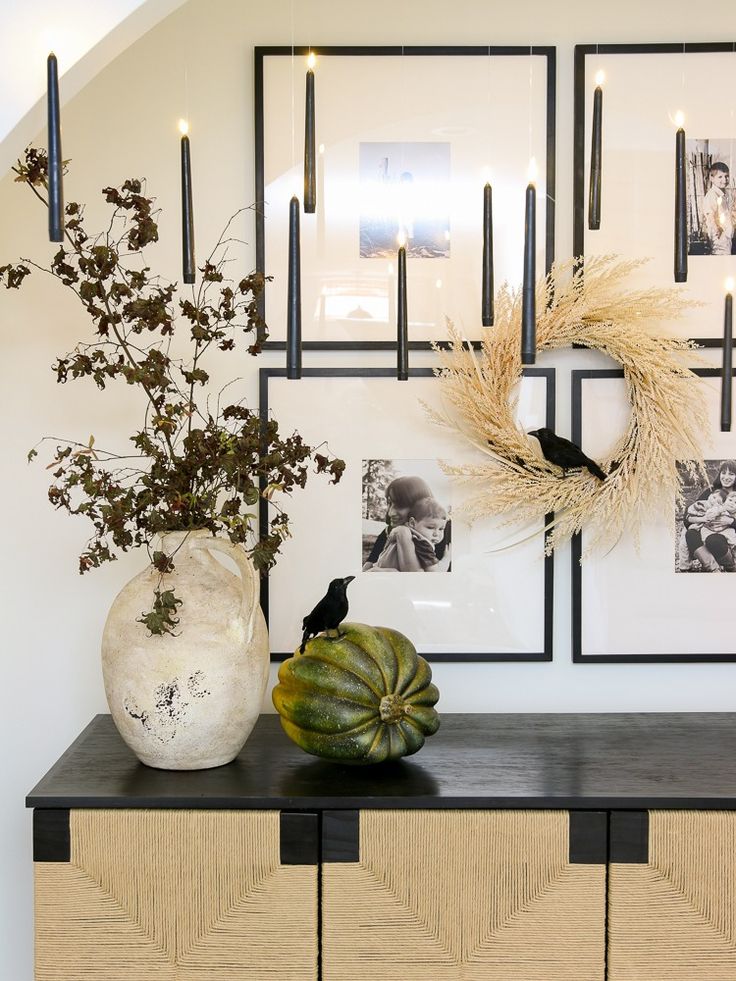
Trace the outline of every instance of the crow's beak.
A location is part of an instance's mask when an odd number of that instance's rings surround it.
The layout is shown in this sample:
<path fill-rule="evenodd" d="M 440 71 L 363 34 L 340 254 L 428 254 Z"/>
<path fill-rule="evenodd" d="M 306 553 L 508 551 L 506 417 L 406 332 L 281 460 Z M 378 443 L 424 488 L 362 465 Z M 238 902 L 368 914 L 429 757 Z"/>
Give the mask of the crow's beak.
<path fill-rule="evenodd" d="M 527 433 L 527 435 L 537 438 L 538 438 L 538 430 L 532 430 Z"/>
<path fill-rule="evenodd" d="M 343 581 L 346 587 L 355 579 L 355 576 L 348 576 L 343 579 Z"/>

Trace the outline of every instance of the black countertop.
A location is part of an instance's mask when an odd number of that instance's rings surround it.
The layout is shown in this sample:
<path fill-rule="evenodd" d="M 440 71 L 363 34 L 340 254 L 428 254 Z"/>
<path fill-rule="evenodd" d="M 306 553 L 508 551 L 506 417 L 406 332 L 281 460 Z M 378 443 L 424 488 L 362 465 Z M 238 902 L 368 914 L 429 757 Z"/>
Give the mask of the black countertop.
<path fill-rule="evenodd" d="M 736 715 L 722 713 L 650 714 L 444 714 L 441 728 L 416 755 L 398 763 L 361 767 L 334 764 L 308 756 L 286 738 L 275 715 L 262 715 L 238 758 L 226 766 L 200 771 L 164 771 L 145 767 L 122 742 L 109 715 L 98 715 L 29 794 L 26 806 L 40 808 L 256 808 L 305 810 L 327 808 L 564 808 L 587 809 L 691 808 L 736 809 Z"/>

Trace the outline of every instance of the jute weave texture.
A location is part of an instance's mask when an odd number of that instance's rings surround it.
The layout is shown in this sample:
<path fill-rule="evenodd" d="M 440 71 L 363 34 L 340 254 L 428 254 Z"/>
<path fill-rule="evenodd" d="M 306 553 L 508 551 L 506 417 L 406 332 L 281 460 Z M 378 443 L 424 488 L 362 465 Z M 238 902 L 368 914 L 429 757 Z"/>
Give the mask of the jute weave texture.
<path fill-rule="evenodd" d="M 736 813 L 712 811 L 650 811 L 649 816 L 649 862 L 641 865 L 611 864 L 610 869 L 609 912 L 609 976 L 612 981 L 732 981 L 736 978 Z"/>
<path fill-rule="evenodd" d="M 352 864 L 325 864 L 323 871 L 323 981 L 499 981 L 602 981 L 604 974 L 604 866 L 569 865 L 569 815 L 558 811 L 364 811 L 360 818 L 360 861 Z"/>
<path fill-rule="evenodd" d="M 94 810 L 71 812 L 71 859 L 70 863 L 35 863 L 36 981 L 309 981 L 317 975 L 317 867 L 279 865 L 279 812 L 228 811 Z"/>

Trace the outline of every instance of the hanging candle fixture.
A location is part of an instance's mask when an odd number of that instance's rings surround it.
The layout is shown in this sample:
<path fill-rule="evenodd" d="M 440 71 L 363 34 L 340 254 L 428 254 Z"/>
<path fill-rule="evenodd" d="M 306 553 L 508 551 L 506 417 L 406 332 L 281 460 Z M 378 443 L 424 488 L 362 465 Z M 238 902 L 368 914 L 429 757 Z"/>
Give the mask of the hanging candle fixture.
<path fill-rule="evenodd" d="M 196 275 L 194 244 L 193 211 L 190 141 L 188 134 L 188 122 L 182 119 L 178 122 L 181 135 L 181 187 L 182 209 L 182 258 L 183 280 L 185 284 L 195 284 Z"/>
<path fill-rule="evenodd" d="M 308 66 L 306 77 L 305 128 L 304 169 L 304 213 L 314 213 L 316 209 L 316 162 L 315 139 L 315 89 L 314 68 L 316 61 L 314 53 L 310 52 L 308 59 Z"/>
<path fill-rule="evenodd" d="M 726 282 L 726 290 L 724 316 L 723 352 L 722 365 L 721 390 L 721 432 L 731 432 L 732 410 L 732 378 L 733 374 L 732 365 L 733 340 L 732 329 L 732 317 L 734 280 L 730 277 Z"/>
<path fill-rule="evenodd" d="M 601 184 L 602 162 L 602 123 L 603 93 L 602 86 L 604 79 L 604 71 L 599 71 L 596 75 L 596 86 L 593 99 L 593 111 L 590 176 L 589 191 L 588 224 L 589 229 L 596 230 L 600 229 L 601 213 Z"/>
<path fill-rule="evenodd" d="M 289 206 L 288 272 L 287 329 L 287 379 L 300 379 L 302 374 L 302 343 L 300 262 L 300 228 L 299 201 L 296 195 L 292 195 Z"/>
<path fill-rule="evenodd" d="M 679 283 L 686 282 L 688 273 L 687 231 L 686 154 L 686 141 L 684 127 L 684 114 L 678 110 L 675 119 L 677 127 L 676 136 L 675 171 L 675 229 L 674 252 L 674 280 Z"/>
<path fill-rule="evenodd" d="M 492 185 L 487 181 L 484 187 L 483 206 L 483 242 L 482 265 L 482 326 L 487 327 L 494 325 L 494 278 L 493 253 Z"/>
<path fill-rule="evenodd" d="M 64 238 L 64 211 L 62 170 L 63 166 L 60 127 L 60 112 L 58 70 L 57 58 L 53 52 L 48 55 L 47 64 L 47 86 L 48 170 L 47 174 L 48 194 L 48 218 L 49 238 L 50 242 L 62 242 Z"/>
<path fill-rule="evenodd" d="M 406 237 L 402 228 L 398 237 L 398 263 L 397 316 L 397 380 L 408 380 L 408 315 L 407 292 Z"/>
<path fill-rule="evenodd" d="M 521 360 L 523 364 L 534 364 L 536 359 L 536 196 L 535 182 L 537 175 L 536 160 L 532 157 L 529 167 L 529 183 L 526 189 L 522 297 Z"/>

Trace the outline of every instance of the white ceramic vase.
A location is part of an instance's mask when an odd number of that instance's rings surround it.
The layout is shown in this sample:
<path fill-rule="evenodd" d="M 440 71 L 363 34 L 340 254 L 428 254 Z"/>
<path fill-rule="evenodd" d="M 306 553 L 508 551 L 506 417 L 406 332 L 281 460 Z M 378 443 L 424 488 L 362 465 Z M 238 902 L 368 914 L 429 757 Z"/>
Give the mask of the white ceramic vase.
<path fill-rule="evenodd" d="M 229 763 L 244 745 L 259 714 L 268 678 L 269 652 L 267 629 L 259 603 L 259 577 L 244 549 L 203 529 L 190 532 L 173 532 L 162 535 L 160 549 L 173 557 L 174 570 L 163 577 L 151 566 L 130 581 L 115 598 L 105 625 L 102 643 L 102 666 L 107 699 L 115 724 L 124 740 L 144 764 L 160 769 L 191 770 L 210 768 Z M 155 588 L 172 589 L 181 601 L 175 634 L 151 635 L 138 618 L 152 607 Z M 220 551 L 234 559 L 241 576 L 237 577 L 212 556 L 211 550 Z"/>

